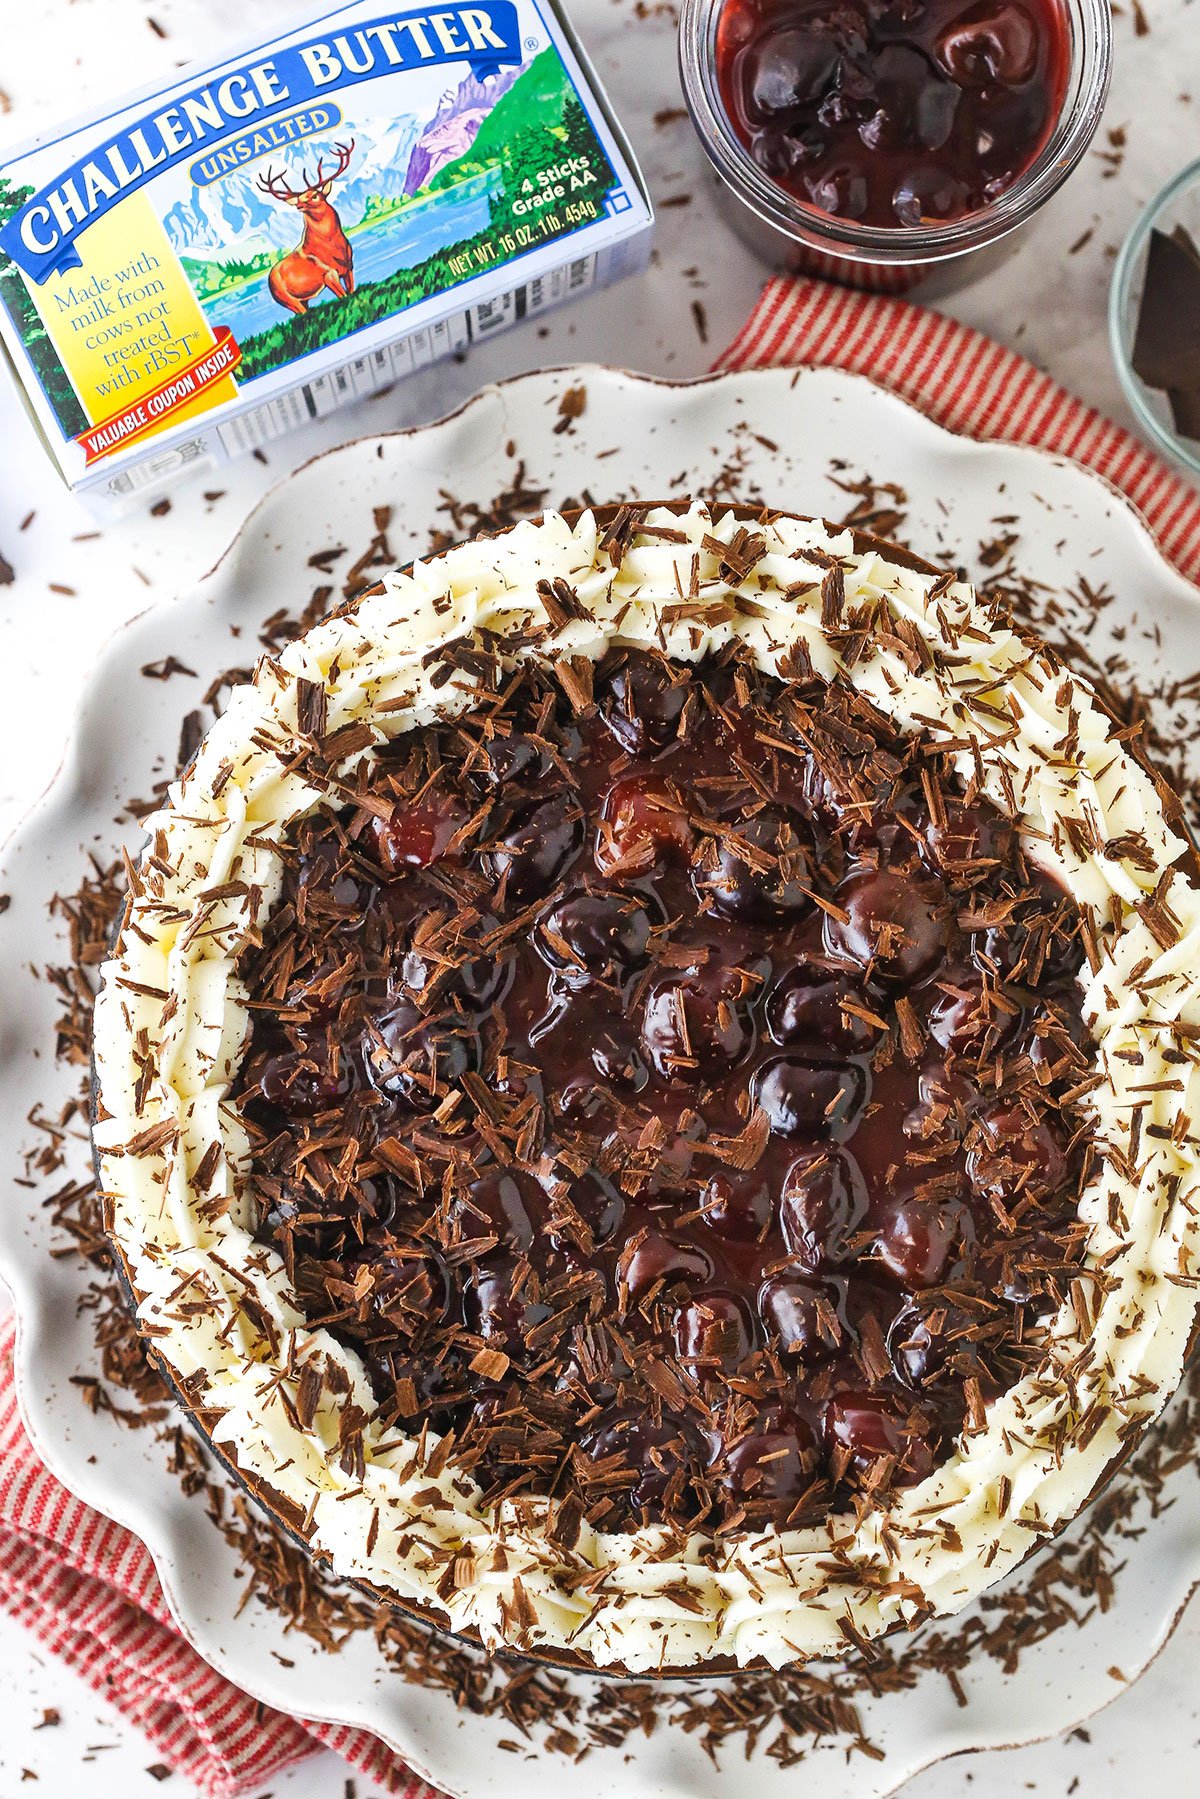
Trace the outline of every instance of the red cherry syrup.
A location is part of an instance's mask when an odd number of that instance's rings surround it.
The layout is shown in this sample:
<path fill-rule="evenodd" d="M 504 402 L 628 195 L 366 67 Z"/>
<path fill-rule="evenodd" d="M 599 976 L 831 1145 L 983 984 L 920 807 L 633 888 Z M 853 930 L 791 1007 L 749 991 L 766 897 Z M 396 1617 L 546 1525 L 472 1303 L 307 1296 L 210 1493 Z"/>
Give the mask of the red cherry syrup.
<path fill-rule="evenodd" d="M 1070 65 L 1069 27 L 1060 0 L 727 0 L 718 25 L 717 73 L 722 99 L 735 131 L 763 173 L 802 204 L 858 224 L 901 228 L 955 219 L 988 207 L 1032 165 L 1050 136 L 1062 108 Z"/>

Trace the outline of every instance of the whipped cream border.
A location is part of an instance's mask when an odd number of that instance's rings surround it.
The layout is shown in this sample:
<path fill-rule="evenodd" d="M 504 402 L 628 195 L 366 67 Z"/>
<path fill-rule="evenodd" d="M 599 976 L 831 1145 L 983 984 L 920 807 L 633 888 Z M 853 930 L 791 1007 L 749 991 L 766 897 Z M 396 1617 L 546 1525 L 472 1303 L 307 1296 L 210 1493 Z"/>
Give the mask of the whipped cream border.
<path fill-rule="evenodd" d="M 753 528 L 765 546 L 745 578 L 731 581 L 714 546 L 734 541 L 746 518 L 696 506 L 650 513 L 615 569 L 589 512 L 572 525 L 555 513 L 418 563 L 270 659 L 238 690 L 155 817 L 115 952 L 103 969 L 95 1016 L 96 1146 L 107 1220 L 135 1294 L 139 1326 L 191 1401 L 216 1415 L 212 1439 L 250 1481 L 263 1486 L 337 1575 L 361 1580 L 495 1646 L 575 1655 L 632 1672 L 696 1668 L 717 1658 L 784 1666 L 967 1604 L 1074 1514 L 1177 1385 L 1196 1320 L 1200 1226 L 1200 894 L 1181 867 L 1190 846 L 1167 823 L 1155 784 L 1119 739 L 1087 683 L 1026 642 L 964 583 L 915 571 L 816 522 L 785 515 Z M 1099 1171 L 1080 1201 L 1089 1243 L 1069 1300 L 1048 1325 L 1043 1362 L 999 1399 L 933 1475 L 863 1517 L 721 1539 L 657 1527 L 610 1534 L 563 1522 L 550 1499 L 483 1507 L 474 1480 L 439 1453 L 439 1441 L 380 1429 L 360 1357 L 303 1320 L 276 1252 L 253 1241 L 246 1133 L 227 1097 L 249 1033 L 238 962 L 281 890 L 280 837 L 329 796 L 297 772 L 299 680 L 325 689 L 328 732 L 366 725 L 341 774 L 401 732 L 468 710 L 478 693 L 471 675 L 437 652 L 483 629 L 513 656 L 597 658 L 614 643 L 653 645 L 692 661 L 739 638 L 764 672 L 779 673 L 801 645 L 819 678 L 848 675 L 903 731 L 923 730 L 954 745 L 962 773 L 1020 819 L 1031 851 L 1091 915 L 1102 959 L 1084 983 L 1099 1083 L 1084 1101 L 1096 1136 Z M 832 554 L 844 569 L 846 610 L 884 597 L 896 630 L 859 648 L 851 671 L 822 623 L 821 584 Z M 555 629 L 536 584 L 561 577 L 574 587 L 588 615 Z"/>

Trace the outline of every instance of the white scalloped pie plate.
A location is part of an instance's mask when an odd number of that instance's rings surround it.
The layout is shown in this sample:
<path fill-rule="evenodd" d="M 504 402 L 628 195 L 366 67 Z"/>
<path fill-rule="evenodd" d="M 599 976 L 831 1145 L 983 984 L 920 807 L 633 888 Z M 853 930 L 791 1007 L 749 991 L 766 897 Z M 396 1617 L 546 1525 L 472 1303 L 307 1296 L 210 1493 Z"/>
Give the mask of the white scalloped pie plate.
<path fill-rule="evenodd" d="M 764 371 L 676 386 L 612 371 L 580 368 L 529 375 L 483 391 L 452 417 L 418 430 L 354 442 L 303 467 L 261 502 L 211 573 L 187 596 L 125 625 L 97 664 L 63 769 L 5 851 L 0 888 L 13 896 L 0 925 L 5 980 L 0 1012 L 0 1130 L 15 1184 L 31 1106 L 65 1097 L 70 1083 L 51 1064 L 56 996 L 32 971 L 64 956 L 46 901 L 77 886 L 85 850 L 106 858 L 132 834 L 113 822 L 131 792 L 145 793 L 173 757 L 180 721 L 222 667 L 254 658 L 256 627 L 277 608 L 303 606 L 318 578 L 308 558 L 332 544 L 365 545 L 376 505 L 392 507 L 391 544 L 399 561 L 425 549 L 432 525 L 449 526 L 442 493 L 487 501 L 512 483 L 518 458 L 549 500 L 667 496 L 707 487 L 730 462 L 738 469 L 728 497 L 763 497 L 797 510 L 840 515 L 848 503 L 831 472 L 899 481 L 910 496 L 905 535 L 921 553 L 962 555 L 995 536 L 998 517 L 1020 533 L 1020 567 L 1054 590 L 1087 580 L 1120 596 L 1099 618 L 1091 649 L 1117 644 L 1141 674 L 1193 667 L 1200 595 L 1165 565 L 1130 508 L 1102 482 L 1043 454 L 957 440 L 867 382 L 827 371 Z M 325 1653 L 258 1605 L 237 1611 L 245 1576 L 198 1502 L 185 1499 L 158 1447 L 83 1406 L 71 1378 L 96 1368 L 90 1317 L 77 1311 L 84 1278 L 74 1258 L 52 1259 L 49 1218 L 27 1186 L 9 1184 L 0 1218 L 0 1273 L 13 1291 L 19 1317 L 18 1386 L 28 1427 L 47 1463 L 73 1491 L 148 1543 L 180 1627 L 203 1656 L 256 1697 L 287 1711 L 373 1729 L 436 1785 L 464 1799 L 524 1799 L 532 1786 L 564 1778 L 567 1765 L 533 1745 L 520 1755 L 496 1752 L 511 1724 L 461 1714 L 448 1697 L 405 1685 L 363 1634 Z M 1123 1565 L 1112 1609 L 1029 1650 L 1012 1678 L 983 1656 L 967 1670 L 962 1708 L 942 1679 L 925 1675 L 911 1692 L 864 1702 L 863 1723 L 884 1759 L 846 1758 L 844 1740 L 813 1751 L 801 1772 L 785 1771 L 761 1750 L 748 1764 L 736 1743 L 715 1769 L 694 1735 L 665 1729 L 629 1748 L 595 1751 L 569 1771 L 574 1798 L 784 1799 L 801 1780 L 813 1799 L 879 1799 L 926 1764 L 964 1749 L 1028 1742 L 1070 1726 L 1108 1701 L 1153 1659 L 1200 1575 L 1200 1482 L 1185 1468 L 1168 1481 L 1169 1508 L 1119 1547 Z M 587 409 L 568 431 L 556 431 L 563 390 L 584 383 Z M 138 669 L 171 653 L 197 673 L 161 682 L 140 678 Z"/>

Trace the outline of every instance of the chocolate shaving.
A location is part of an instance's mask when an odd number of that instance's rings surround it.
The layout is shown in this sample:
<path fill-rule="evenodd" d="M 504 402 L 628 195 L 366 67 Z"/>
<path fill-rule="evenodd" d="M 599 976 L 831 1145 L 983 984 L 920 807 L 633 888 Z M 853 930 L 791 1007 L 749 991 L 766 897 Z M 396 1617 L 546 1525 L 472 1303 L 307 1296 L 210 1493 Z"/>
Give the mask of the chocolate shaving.
<path fill-rule="evenodd" d="M 328 697 L 324 683 L 298 677 L 296 682 L 297 694 L 297 726 L 303 736 L 316 740 L 323 739 L 326 731 Z"/>

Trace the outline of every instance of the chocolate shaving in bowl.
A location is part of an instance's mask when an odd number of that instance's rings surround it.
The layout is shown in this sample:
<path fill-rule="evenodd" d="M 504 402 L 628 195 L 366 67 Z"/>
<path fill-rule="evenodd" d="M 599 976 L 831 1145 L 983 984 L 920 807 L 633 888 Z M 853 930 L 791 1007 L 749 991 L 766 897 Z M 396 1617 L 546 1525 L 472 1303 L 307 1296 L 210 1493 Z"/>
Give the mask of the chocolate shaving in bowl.
<path fill-rule="evenodd" d="M 1031 1647 L 1066 1627 L 1080 1628 L 1113 1602 L 1124 1539 L 1136 1537 L 1168 1499 L 1167 1482 L 1200 1459 L 1200 1375 L 1193 1366 L 1173 1404 L 1089 1512 L 999 1589 L 950 1626 L 927 1625 L 912 1638 L 874 1644 L 869 1661 L 852 1649 L 843 1664 L 664 1686 L 621 1679 L 568 1683 L 553 1671 L 517 1659 L 498 1661 L 408 1621 L 333 1583 L 214 1467 L 207 1451 L 187 1427 L 146 1356 L 116 1281 L 94 1184 L 80 1175 L 87 1132 L 91 1014 L 96 972 L 124 903 L 127 866 L 90 863 L 74 893 L 55 897 L 52 910 L 66 924 L 66 959 L 45 971 L 62 999 L 54 1049 L 57 1061 L 78 1072 L 79 1088 L 58 1111 L 33 1110 L 25 1182 L 43 1192 L 62 1242 L 55 1254 L 82 1259 L 86 1270 L 79 1306 L 92 1316 L 98 1372 L 78 1382 L 83 1402 L 109 1410 L 121 1423 L 153 1430 L 185 1492 L 203 1505 L 248 1572 L 245 1601 L 263 1605 L 332 1653 L 349 1634 L 369 1630 L 400 1677 L 429 1690 L 449 1693 L 467 1710 L 505 1720 L 513 1734 L 503 1747 L 534 1745 L 577 1759 L 594 1746 L 633 1744 L 654 1729 L 678 1727 L 695 1735 L 709 1755 L 765 1753 L 789 1767 L 823 1744 L 878 1758 L 880 1751 L 864 1734 L 859 1703 L 876 1695 L 911 1691 L 928 1674 L 945 1677 L 960 1704 L 969 1703 L 970 1665 L 983 1653 L 1011 1674 Z M 1001 596 L 1091 675 L 1154 753 L 1174 764 L 1176 785 L 1192 825 L 1200 824 L 1200 789 L 1178 746 L 1197 737 L 1200 675 L 1160 681 L 1151 692 L 1130 694 L 1121 658 L 1092 656 L 1086 642 L 1109 600 L 1081 583 L 1074 595 L 1052 595 L 999 570 Z M 522 467 L 517 503 L 526 513 L 538 510 L 546 495 L 530 485 Z M 465 519 L 501 518 L 512 492 L 486 508 L 452 508 Z M 880 489 L 863 481 L 860 504 L 875 523 Z M 297 620 L 279 631 L 282 641 L 302 628 Z M 227 682 L 216 682 L 209 704 L 217 703 Z"/>
<path fill-rule="evenodd" d="M 1151 229 L 1131 359 L 1132 370 L 1146 386 L 1166 392 L 1176 430 L 1181 436 L 1195 439 L 1200 433 L 1200 250 L 1184 227 L 1178 224 L 1171 233 Z"/>

